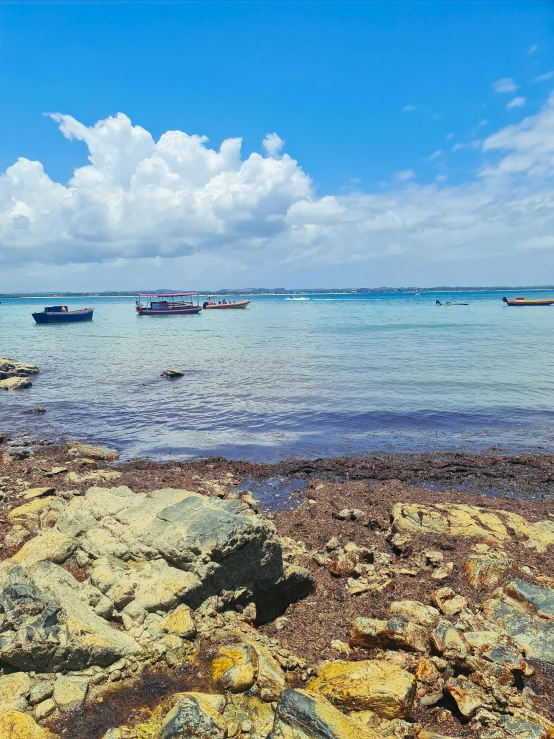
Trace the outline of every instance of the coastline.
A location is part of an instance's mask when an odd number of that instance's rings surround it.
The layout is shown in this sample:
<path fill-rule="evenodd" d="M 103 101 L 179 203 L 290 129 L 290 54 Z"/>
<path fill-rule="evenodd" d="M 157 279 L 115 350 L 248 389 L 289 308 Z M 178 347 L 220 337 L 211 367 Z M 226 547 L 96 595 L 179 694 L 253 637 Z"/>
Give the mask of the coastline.
<path fill-rule="evenodd" d="M 41 723 L 58 736 L 69 734 L 74 739 L 138 737 L 133 728 L 164 707 L 168 695 L 184 690 L 216 693 L 211 657 L 226 641 L 249 636 L 283 663 L 286 689 L 294 692 L 310 686 L 333 665 L 395 665 L 416 682 L 407 709 L 394 717 L 360 712 L 327 698 L 363 733 L 373 727 L 373 738 L 393 736 L 426 739 L 434 732 L 449 737 L 486 735 L 478 714 L 464 715 L 456 705 L 465 705 L 456 690 L 479 690 L 484 710 L 491 712 L 487 690 L 503 690 L 503 703 L 491 713 L 501 728 L 503 716 L 550 731 L 554 715 L 547 696 L 554 686 L 550 664 L 531 653 L 525 657 L 527 666 L 514 684 L 472 682 L 476 670 L 496 670 L 494 661 L 457 654 L 420 644 L 407 634 L 391 635 L 391 611 L 407 606 L 413 610 L 406 623 L 418 631 L 418 602 L 463 636 L 486 631 L 480 615 L 491 599 L 491 566 L 499 599 L 516 577 L 554 593 L 554 558 L 513 522 L 524 519 L 531 528 L 550 518 L 554 485 L 552 455 L 489 456 L 480 454 L 378 454 L 356 458 L 295 460 L 269 465 L 210 458 L 194 462 L 117 461 L 83 456 L 95 448 L 85 444 L 82 454 L 73 455 L 71 441 L 59 444 L 22 442 L 3 434 L 0 446 L 4 500 L 1 505 L 3 547 L 0 558 L 8 564 L 57 522 L 47 516 L 33 539 L 17 528 L 23 517 L 11 512 L 27 505 L 28 492 L 51 486 L 30 503 L 59 501 L 52 510 L 79 504 L 97 491 L 116 497 L 122 489 L 130 489 L 136 497 L 154 490 L 187 490 L 217 504 L 238 503 L 249 508 L 251 517 L 275 528 L 285 562 L 313 584 L 280 607 L 281 617 L 245 619 L 241 608 L 205 616 L 205 604 L 193 611 L 199 632 L 194 642 L 182 641 L 174 656 L 163 649 L 156 659 L 150 658 L 134 674 L 127 669 L 115 682 L 101 672 L 76 712 L 53 711 Z M 225 736 L 266 739 L 256 731 L 255 721 L 270 729 L 278 698 L 260 705 L 271 707 L 271 717 L 251 713 L 254 696 L 234 705 L 232 694 L 225 693 L 227 704 L 250 730 L 229 734 L 230 718 Z M 440 513 L 440 505 L 464 511 L 466 528 L 486 526 L 466 535 L 462 527 L 447 536 L 422 524 Z M 89 582 L 91 561 L 74 553 L 59 565 L 79 583 Z M 423 511 L 420 532 L 414 533 L 398 508 Z M 501 537 L 491 522 L 499 510 L 514 518 Z M 266 481 L 279 480 L 289 492 L 276 505 Z M 353 623 L 373 624 L 363 646 L 353 636 Z M 422 665 L 435 670 L 433 680 L 426 683 L 421 674 Z M 468 562 L 477 563 L 476 580 L 468 580 Z M 503 638 L 517 652 L 517 635 Z M 107 731 L 122 724 L 132 728 L 115 734 Z M 441 698 L 426 700 L 439 687 Z M 465 684 L 457 676 L 462 662 Z"/>

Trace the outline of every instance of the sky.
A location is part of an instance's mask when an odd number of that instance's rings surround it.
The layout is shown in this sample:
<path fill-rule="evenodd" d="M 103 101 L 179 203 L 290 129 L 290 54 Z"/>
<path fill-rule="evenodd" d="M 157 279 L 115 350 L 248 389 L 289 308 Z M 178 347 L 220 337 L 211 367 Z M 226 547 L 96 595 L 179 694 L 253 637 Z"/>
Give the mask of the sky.
<path fill-rule="evenodd" d="M 316 288 L 397 286 L 554 284 L 554 3 L 550 2 L 156 2 L 41 2 L 0 0 L 0 291 L 183 289 L 262 287 Z"/>

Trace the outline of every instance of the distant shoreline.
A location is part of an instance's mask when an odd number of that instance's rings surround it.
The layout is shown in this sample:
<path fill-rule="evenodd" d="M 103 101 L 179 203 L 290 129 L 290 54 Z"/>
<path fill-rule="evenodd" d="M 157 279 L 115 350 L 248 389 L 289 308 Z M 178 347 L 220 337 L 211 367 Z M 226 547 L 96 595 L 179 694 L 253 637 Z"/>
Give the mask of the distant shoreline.
<path fill-rule="evenodd" d="M 550 285 L 543 286 L 525 286 L 449 287 L 445 286 L 426 288 L 384 288 L 334 289 L 308 289 L 286 290 L 282 289 L 266 290 L 253 288 L 232 290 L 228 289 L 204 291 L 198 291 L 199 296 L 209 295 L 225 297 L 232 296 L 283 296 L 281 297 L 308 295 L 371 295 L 408 294 L 463 293 L 537 291 L 554 290 L 554 286 Z M 35 293 L 31 294 L 21 293 L 0 293 L 0 300 L 17 299 L 34 299 L 38 300 L 53 299 L 85 298 L 89 299 L 112 298 L 135 298 L 139 296 L 139 292 L 113 292 L 107 291 L 90 293 Z M 147 292 L 154 294 L 163 292 L 170 294 L 177 291 L 167 289 L 158 291 L 152 290 Z"/>

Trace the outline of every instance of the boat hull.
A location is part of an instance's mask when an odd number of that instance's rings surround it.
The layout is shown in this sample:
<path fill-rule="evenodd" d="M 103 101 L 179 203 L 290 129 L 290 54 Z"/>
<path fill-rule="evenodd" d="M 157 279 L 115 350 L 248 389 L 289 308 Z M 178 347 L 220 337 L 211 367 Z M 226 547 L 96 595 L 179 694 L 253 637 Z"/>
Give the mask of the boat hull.
<path fill-rule="evenodd" d="M 39 312 L 41 313 L 33 313 L 32 315 L 36 323 L 40 324 L 51 323 L 63 323 L 76 322 L 91 321 L 93 317 L 93 309 L 83 309 L 83 310 L 54 313 Z"/>
<path fill-rule="evenodd" d="M 532 306 L 549 306 L 554 305 L 554 300 L 530 300 L 518 301 L 506 300 L 506 304 L 511 307 Z"/>
<path fill-rule="evenodd" d="M 205 304 L 204 307 L 207 310 L 211 310 L 218 309 L 216 310 L 227 309 L 241 309 L 246 308 L 249 304 L 251 300 L 247 300 L 235 303 L 228 304 L 230 303 L 224 304 Z"/>
<path fill-rule="evenodd" d="M 164 309 L 160 310 L 156 309 L 141 308 L 137 307 L 137 314 L 140 315 L 159 316 L 178 315 L 199 314 L 203 308 L 199 306 L 192 306 L 186 308 Z"/>

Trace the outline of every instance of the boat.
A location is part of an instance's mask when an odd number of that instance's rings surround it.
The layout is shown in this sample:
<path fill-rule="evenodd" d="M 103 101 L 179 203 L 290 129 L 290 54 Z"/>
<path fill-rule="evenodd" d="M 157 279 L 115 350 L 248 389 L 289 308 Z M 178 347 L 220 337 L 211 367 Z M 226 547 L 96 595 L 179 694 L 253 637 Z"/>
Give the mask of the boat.
<path fill-rule="evenodd" d="M 205 310 L 218 309 L 241 309 L 245 308 L 252 302 L 248 299 L 240 301 L 234 301 L 228 302 L 224 299 L 218 302 L 212 301 L 208 296 L 208 300 L 203 303 L 203 307 Z"/>
<path fill-rule="evenodd" d="M 514 299 L 509 299 L 503 296 L 502 300 L 509 306 L 546 306 L 554 304 L 554 299 L 527 299 L 523 297 L 517 297 Z"/>
<path fill-rule="evenodd" d="M 136 311 L 138 315 L 150 315 L 155 316 L 178 315 L 197 314 L 201 312 L 202 308 L 199 304 L 198 292 L 184 292 L 182 293 L 157 293 L 139 294 L 136 299 Z M 192 300 L 196 296 L 196 303 Z"/>
<path fill-rule="evenodd" d="M 470 304 L 467 302 L 455 302 L 447 301 L 443 304 L 440 300 L 436 300 L 436 305 L 444 307 L 455 306 L 467 306 Z"/>
<path fill-rule="evenodd" d="M 93 308 L 88 308 L 69 311 L 68 306 L 61 305 L 55 306 L 45 307 L 43 312 L 34 312 L 32 315 L 36 323 L 42 324 L 47 323 L 62 323 L 86 321 L 91 321 L 93 317 Z"/>

